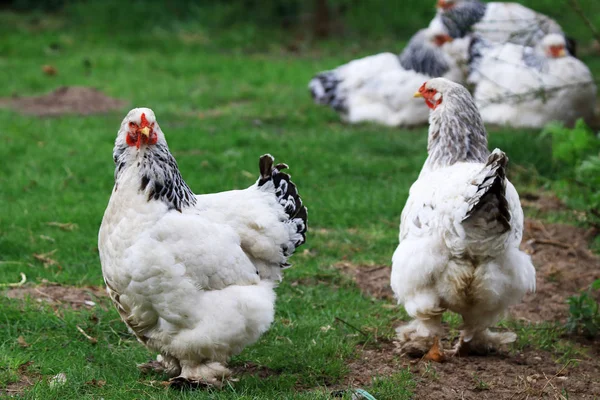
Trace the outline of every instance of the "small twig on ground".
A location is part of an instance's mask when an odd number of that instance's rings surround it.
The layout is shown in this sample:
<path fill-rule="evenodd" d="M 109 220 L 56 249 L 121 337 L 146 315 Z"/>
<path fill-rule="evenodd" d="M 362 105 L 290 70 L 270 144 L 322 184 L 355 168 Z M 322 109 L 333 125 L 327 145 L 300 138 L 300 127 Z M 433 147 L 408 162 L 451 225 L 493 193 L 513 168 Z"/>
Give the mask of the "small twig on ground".
<path fill-rule="evenodd" d="M 531 244 L 538 244 L 549 245 L 558 247 L 566 249 L 569 249 L 573 246 L 564 243 L 552 240 L 540 239 L 532 239 Z"/>
<path fill-rule="evenodd" d="M 546 384 L 543 386 L 540 392 L 543 395 L 545 388 L 549 385 L 551 385 L 554 389 L 554 387 L 551 383 L 551 381 L 555 379 L 557 377 L 572 363 L 577 361 L 581 361 L 582 360 L 573 359 L 569 359 L 563 366 L 551 379 L 549 379 L 545 376 L 547 380 Z"/>
<path fill-rule="evenodd" d="M 591 22 L 585 13 L 582 9 L 578 1 L 579 0 L 568 0 L 568 2 L 577 14 L 578 14 L 585 24 L 589 29 L 597 41 L 600 42 L 600 33 L 596 28 Z"/>
<path fill-rule="evenodd" d="M 14 283 L 6 283 L 0 284 L 0 287 L 17 287 L 21 286 L 25 283 L 27 279 L 25 274 L 21 272 L 20 274 L 21 280 L 20 282 Z"/>
<path fill-rule="evenodd" d="M 25 264 L 24 262 L 14 261 L 0 261 L 0 265 L 7 264 Z"/>
<path fill-rule="evenodd" d="M 43 292 L 37 288 L 34 288 L 34 291 L 46 297 L 52 301 L 57 303 L 62 304 L 61 302 L 48 294 L 44 292 Z"/>
<path fill-rule="evenodd" d="M 66 231 L 72 231 L 78 228 L 78 225 L 74 223 L 49 222 L 48 221 L 47 225 L 50 226 L 58 227 L 59 228 Z"/>
<path fill-rule="evenodd" d="M 96 344 L 97 343 L 97 339 L 92 337 L 85 332 L 82 328 L 77 325 L 76 327 L 78 331 L 88 339 L 92 344 Z"/>
<path fill-rule="evenodd" d="M 62 268 L 57 261 L 49 257 L 51 256 L 58 250 L 56 249 L 55 249 L 49 252 L 40 254 L 34 253 L 33 256 L 34 258 L 43 263 L 45 268 L 46 268 L 52 265 L 56 265 L 59 269 L 63 269 Z"/>
<path fill-rule="evenodd" d="M 344 324 L 352 329 L 357 332 L 368 338 L 370 337 L 367 333 L 353 325 L 338 317 L 335 317 L 335 320 Z"/>

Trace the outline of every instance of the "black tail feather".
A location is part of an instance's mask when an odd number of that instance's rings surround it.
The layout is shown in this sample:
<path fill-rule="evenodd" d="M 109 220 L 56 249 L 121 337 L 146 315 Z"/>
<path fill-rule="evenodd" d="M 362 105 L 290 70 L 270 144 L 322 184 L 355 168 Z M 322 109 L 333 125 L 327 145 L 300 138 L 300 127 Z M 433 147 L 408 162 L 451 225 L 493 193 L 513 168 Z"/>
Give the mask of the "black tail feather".
<path fill-rule="evenodd" d="M 280 171 L 288 168 L 287 164 L 280 163 L 274 166 L 274 159 L 270 154 L 266 154 L 260 157 L 259 163 L 260 177 L 257 184 L 260 187 L 272 180 L 275 190 L 275 194 L 279 203 L 283 206 L 290 222 L 296 224 L 296 230 L 299 235 L 298 239 L 294 244 L 296 248 L 301 245 L 306 241 L 307 221 L 307 209 L 303 204 L 296 186 L 291 180 L 290 175 Z M 291 250 L 290 254 L 295 249 L 286 249 L 286 252 Z"/>
<path fill-rule="evenodd" d="M 340 82 L 335 71 L 326 71 L 318 74 L 310 81 L 309 88 L 314 102 L 318 104 L 328 105 L 337 111 L 342 112 L 346 110 L 346 104 L 345 100 L 338 92 L 338 86 Z"/>
<path fill-rule="evenodd" d="M 501 227 L 501 231 L 507 231 L 511 228 L 510 224 L 511 216 L 507 199 L 506 198 L 506 168 L 508 161 L 506 154 L 498 149 L 497 149 L 489 155 L 486 165 L 479 176 L 478 189 L 474 196 L 468 199 L 469 207 L 463 219 L 463 222 L 476 217 L 487 221 L 489 226 L 495 225 Z M 490 223 L 495 220 L 494 224 Z"/>

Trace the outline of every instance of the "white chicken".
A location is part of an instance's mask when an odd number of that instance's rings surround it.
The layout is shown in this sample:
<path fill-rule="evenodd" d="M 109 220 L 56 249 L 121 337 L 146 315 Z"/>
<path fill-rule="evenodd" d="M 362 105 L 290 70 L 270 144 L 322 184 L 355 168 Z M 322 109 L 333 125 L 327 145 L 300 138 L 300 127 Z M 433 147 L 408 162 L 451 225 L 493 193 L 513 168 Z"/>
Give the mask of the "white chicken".
<path fill-rule="evenodd" d="M 428 116 L 427 111 L 406 100 L 412 92 L 411 88 L 429 78 L 443 76 L 456 81 L 462 81 L 463 73 L 456 60 L 440 49 L 451 40 L 447 33 L 439 29 L 429 28 L 420 31 L 413 36 L 400 56 L 389 53 L 383 53 L 352 61 L 333 70 L 320 73 L 312 79 L 309 85 L 315 103 L 328 105 L 341 114 L 342 120 L 351 123 L 368 121 L 390 126 L 411 126 L 426 123 Z"/>
<path fill-rule="evenodd" d="M 487 41 L 501 44 L 509 42 L 526 46 L 534 46 L 542 40 L 547 34 L 553 33 L 564 35 L 563 30 L 557 22 L 550 18 L 518 3 L 492 2 L 486 3 L 476 0 L 438 0 L 437 4 L 438 12 L 433 21 L 440 20 L 453 38 L 461 38 L 474 32 Z M 569 52 L 575 56 L 575 41 L 569 40 Z"/>
<path fill-rule="evenodd" d="M 269 154 L 259 158 L 260 176 L 257 183 L 246 189 L 205 195 L 195 195 L 182 177 L 152 110 L 145 108 L 137 108 L 130 111 L 121 124 L 114 146 L 115 185 L 99 231 L 99 253 L 107 290 L 127 326 L 144 345 L 160 354 L 154 366 L 179 381 L 219 386 L 231 373 L 224 365 L 230 357 L 256 341 L 269 327 L 274 318 L 275 286 L 282 276 L 282 269 L 288 266 L 287 259 L 305 240 L 307 212 L 289 175 L 280 172 L 286 164 L 273 165 L 273 159 Z"/>
<path fill-rule="evenodd" d="M 485 123 L 523 127 L 542 127 L 552 120 L 562 121 L 572 126 L 578 118 L 592 119 L 595 111 L 597 89 L 590 71 L 584 63 L 568 54 L 565 49 L 566 44 L 563 36 L 556 34 L 549 34 L 534 48 L 509 43 L 489 47 L 480 51 L 480 60 L 473 59 L 473 68 L 468 81 L 475 83 L 474 98 Z"/>
<path fill-rule="evenodd" d="M 447 310 L 458 313 L 464 318 L 460 339 L 451 354 L 455 354 L 462 348 L 481 353 L 517 339 L 513 332 L 495 333 L 488 329 L 500 319 L 507 307 L 520 301 L 525 293 L 535 290 L 535 270 L 528 255 L 519 250 L 523 227 L 523 214 L 517 192 L 504 174 L 508 159 L 498 148 L 490 154 L 487 147 L 487 134 L 480 116 L 469 92 L 462 86 L 441 77 L 425 82 L 414 96 L 423 97 L 431 110 L 427 159 L 417 180 L 410 189 L 410 194 L 402 213 L 400 228 L 400 242 L 393 256 L 391 286 L 399 303 L 403 304 L 412 321 L 397 329 L 398 339 L 407 353 L 428 354 L 434 361 L 444 357 L 439 338 L 443 335 L 442 314 Z"/>

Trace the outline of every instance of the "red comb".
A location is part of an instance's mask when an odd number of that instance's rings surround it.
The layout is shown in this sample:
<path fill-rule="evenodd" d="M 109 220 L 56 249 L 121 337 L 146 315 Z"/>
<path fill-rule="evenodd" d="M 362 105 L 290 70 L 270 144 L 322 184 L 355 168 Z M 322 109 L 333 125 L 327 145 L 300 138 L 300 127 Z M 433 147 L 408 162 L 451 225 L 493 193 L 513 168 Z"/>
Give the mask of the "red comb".
<path fill-rule="evenodd" d="M 148 126 L 149 126 L 149 124 L 146 118 L 145 113 L 142 113 L 141 116 L 141 126 L 142 128 Z"/>

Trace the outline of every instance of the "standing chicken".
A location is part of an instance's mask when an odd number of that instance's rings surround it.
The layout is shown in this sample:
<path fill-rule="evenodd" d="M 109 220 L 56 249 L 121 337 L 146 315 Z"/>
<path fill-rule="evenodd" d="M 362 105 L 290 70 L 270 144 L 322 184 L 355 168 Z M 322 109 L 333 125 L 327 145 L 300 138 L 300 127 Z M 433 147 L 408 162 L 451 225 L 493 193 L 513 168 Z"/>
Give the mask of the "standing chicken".
<path fill-rule="evenodd" d="M 224 365 L 230 356 L 240 353 L 244 347 L 253 343 L 268 329 L 274 318 L 275 286 L 295 249 L 305 242 L 307 212 L 290 177 L 280 171 L 288 167 L 284 164 L 273 165 L 273 159 L 269 154 L 259 158 L 260 176 L 257 183 L 246 189 L 205 195 L 195 195 L 182 177 L 152 110 L 145 108 L 137 108 L 130 111 L 123 121 L 116 138 L 113 155 L 116 166 L 114 188 L 99 231 L 99 252 L 107 290 L 125 323 L 140 341 L 150 349 L 160 353 L 156 368 L 179 380 L 219 386 L 231 373 Z"/>
<path fill-rule="evenodd" d="M 461 38 L 471 33 L 475 33 L 488 41 L 501 44 L 509 42 L 526 46 L 534 46 L 542 40 L 545 35 L 553 33 L 564 35 L 561 27 L 553 19 L 517 3 L 492 2 L 486 3 L 476 0 L 437 0 L 438 12 L 434 20 L 440 19 L 451 36 L 455 38 Z M 571 54 L 575 55 L 575 41 L 569 41 L 570 46 L 569 50 Z"/>
<path fill-rule="evenodd" d="M 446 53 L 441 50 L 442 46 L 451 45 L 451 39 L 441 25 L 422 30 L 413 36 L 400 56 L 389 53 L 383 53 L 352 61 L 331 71 L 321 72 L 311 80 L 309 86 L 312 96 L 316 103 L 328 105 L 341 114 L 342 120 L 351 123 L 370 121 L 389 126 L 409 126 L 426 123 L 428 115 L 427 111 L 407 99 L 412 92 L 410 88 L 432 77 L 443 76 L 456 81 L 462 81 L 463 73 L 456 60 L 451 57 L 451 52 Z"/>
<path fill-rule="evenodd" d="M 556 34 L 549 34 L 534 48 L 508 43 L 479 50 L 480 58 L 472 58 L 472 70 L 468 80 L 476 85 L 473 96 L 485 123 L 523 127 L 542 127 L 551 121 L 558 120 L 572 126 L 579 117 L 591 121 L 595 111 L 597 89 L 590 71 L 584 63 L 567 53 L 565 49 L 566 43 L 563 36 Z"/>
<path fill-rule="evenodd" d="M 451 354 L 455 353 L 467 342 L 471 351 L 485 351 L 516 339 L 515 333 L 495 333 L 487 329 L 500 319 L 507 307 L 520 301 L 525 293 L 535 290 L 535 270 L 528 255 L 519 250 L 523 227 L 523 214 L 517 192 L 506 178 L 505 171 L 508 160 L 505 154 L 497 149 L 490 154 L 487 148 L 487 134 L 476 107 L 468 91 L 462 86 L 442 78 L 437 78 L 424 83 L 414 96 L 423 97 L 431 110 L 427 159 L 416 182 L 411 187 L 409 197 L 402 213 L 400 229 L 400 243 L 393 256 L 391 286 L 398 300 L 413 319 L 410 323 L 397 329 L 398 339 L 407 353 L 423 354 L 430 349 L 429 357 L 435 361 L 443 357 L 439 340 L 443 333 L 442 314 L 447 310 L 462 314 L 463 323 L 460 339 Z"/>

